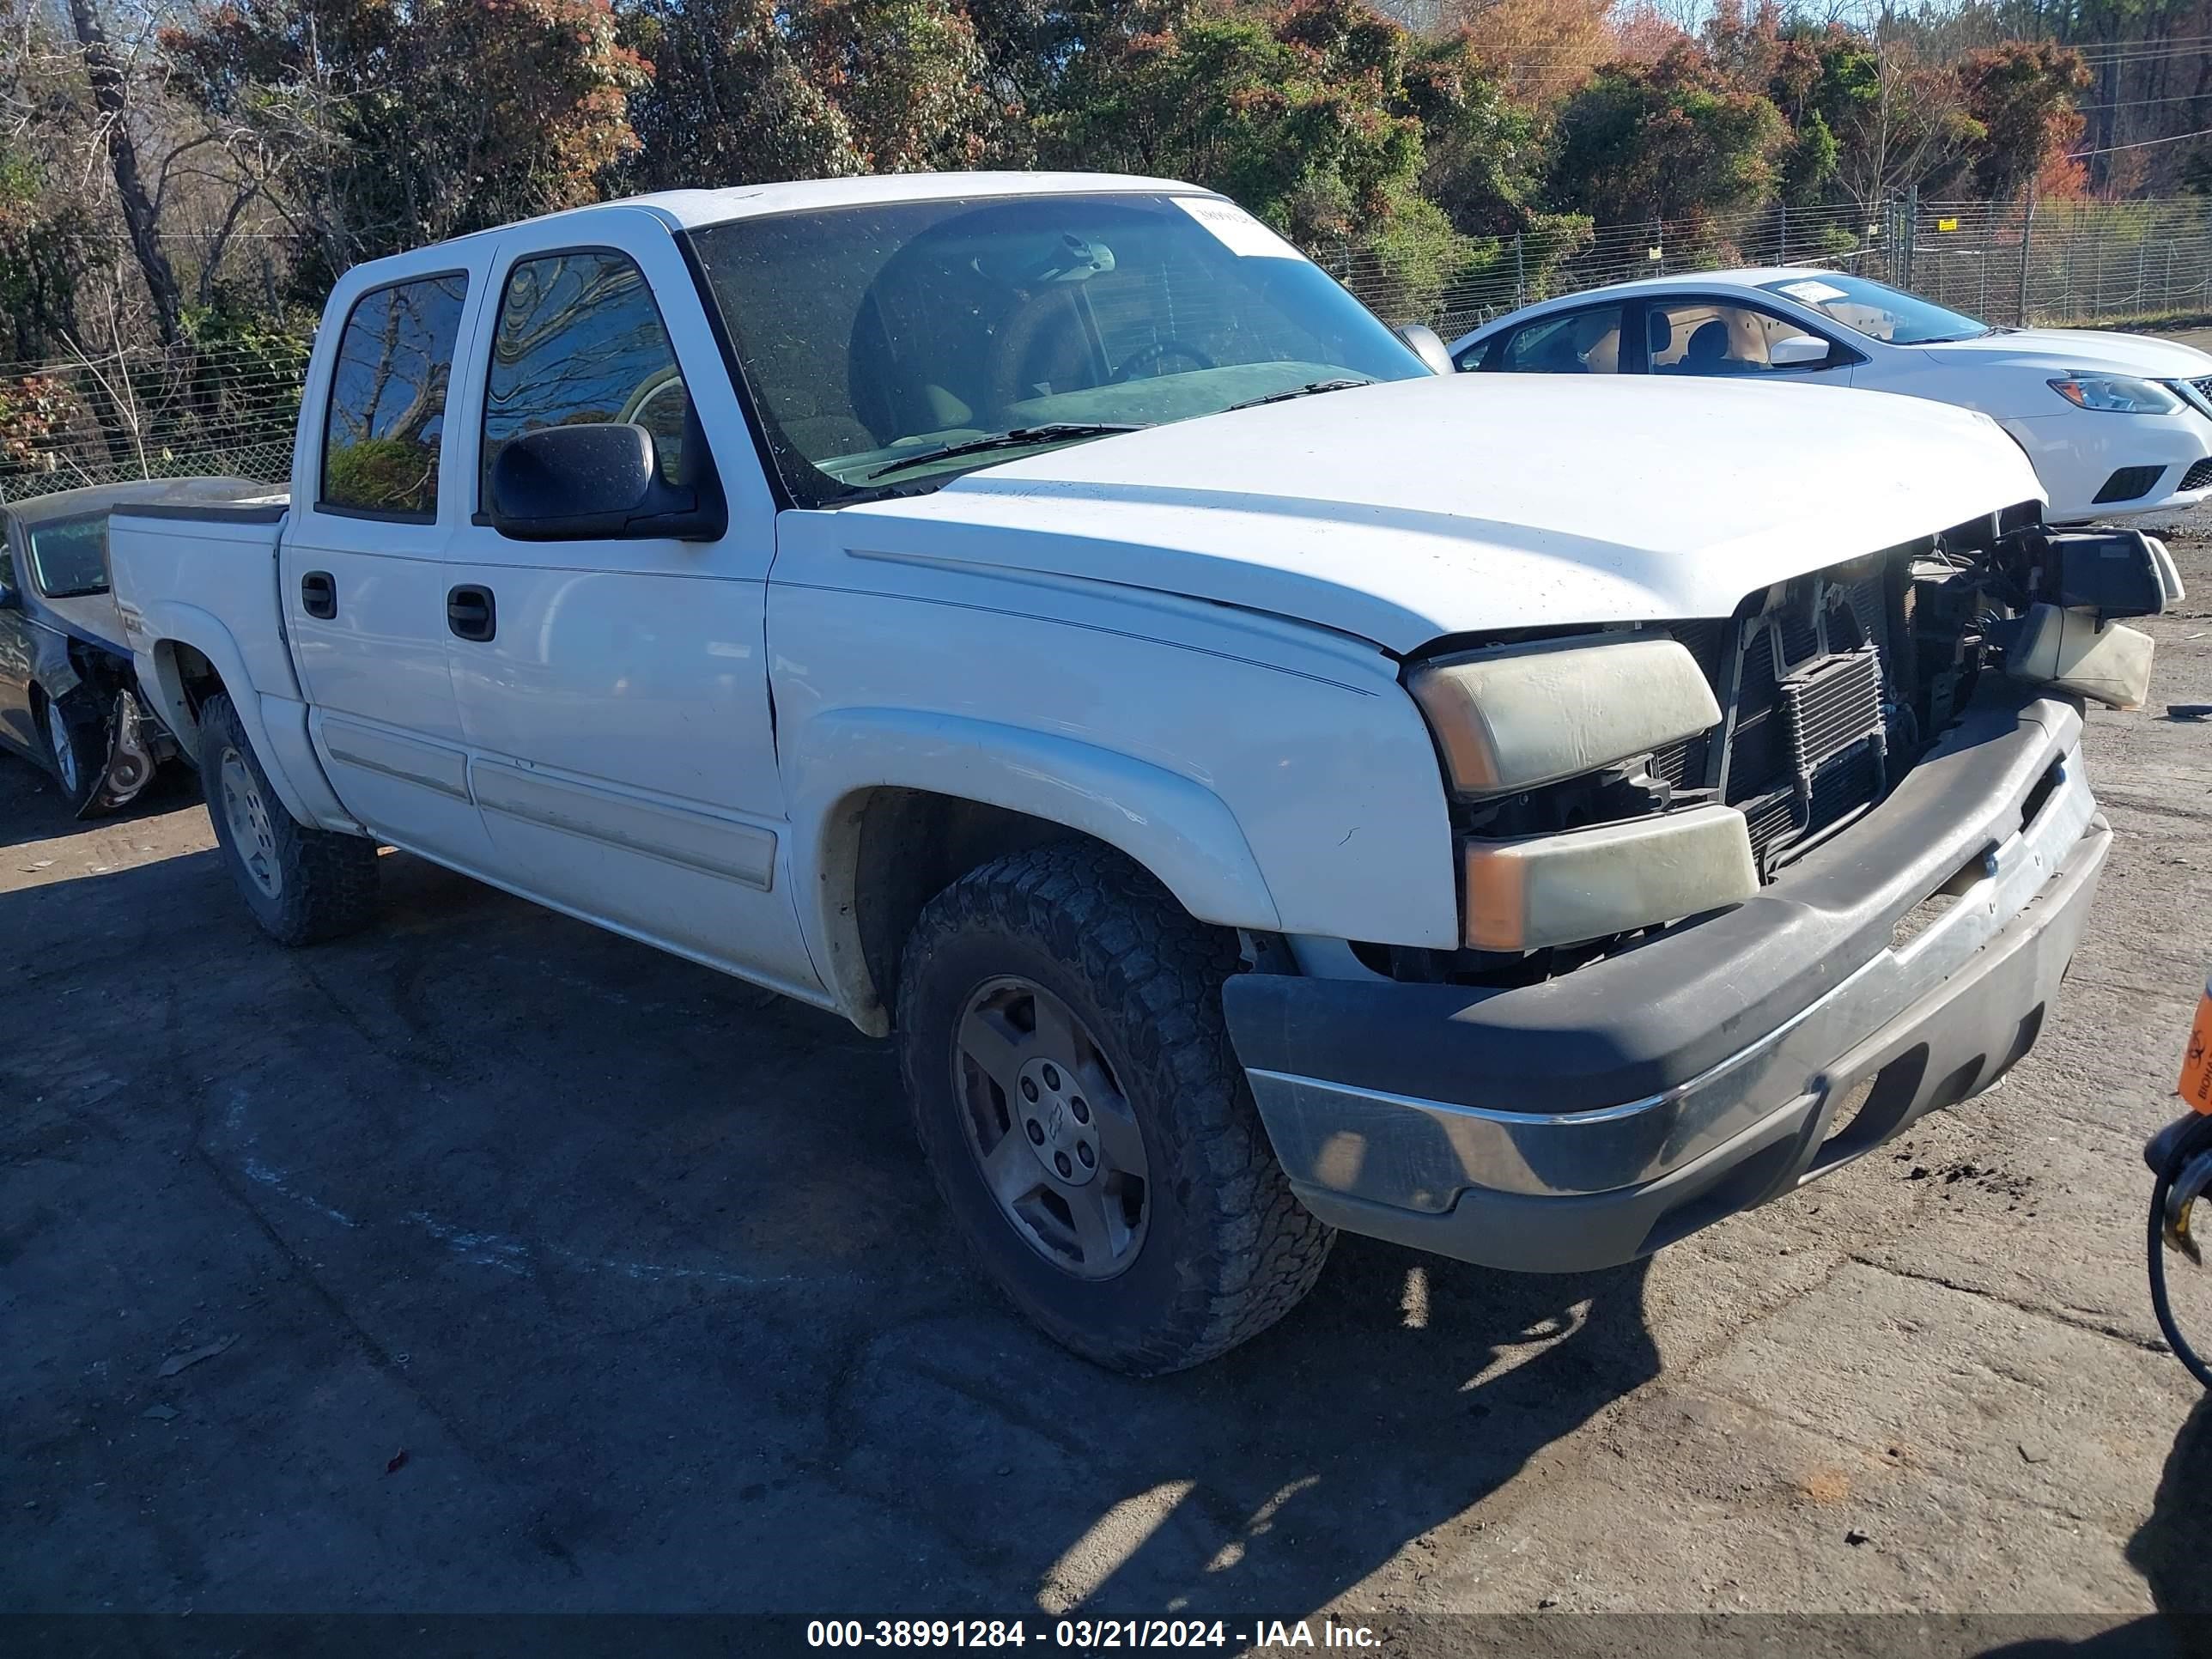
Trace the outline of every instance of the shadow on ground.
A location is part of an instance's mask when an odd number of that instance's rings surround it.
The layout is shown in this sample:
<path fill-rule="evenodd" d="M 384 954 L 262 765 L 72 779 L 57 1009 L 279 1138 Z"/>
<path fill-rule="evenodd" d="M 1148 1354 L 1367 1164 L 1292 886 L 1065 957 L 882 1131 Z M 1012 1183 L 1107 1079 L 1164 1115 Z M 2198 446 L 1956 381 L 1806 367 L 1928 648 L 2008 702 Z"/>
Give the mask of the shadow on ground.
<path fill-rule="evenodd" d="M 2158 1613 L 2076 1640 L 2057 1638 L 2012 1642 L 1984 1650 L 1981 1659 L 2204 1659 L 2212 1655 L 2212 1397 L 2198 1402 L 2177 1434 L 2166 1462 L 2149 1516 L 2129 1541 L 2126 1559 L 2144 1577 Z"/>
<path fill-rule="evenodd" d="M 0 750 L 0 850 L 64 837 L 105 825 L 125 824 L 169 812 L 198 801 L 199 793 L 197 775 L 179 762 L 164 765 L 141 795 L 121 811 L 89 820 L 79 820 L 66 809 L 58 787 L 45 769 L 11 750 Z"/>
<path fill-rule="evenodd" d="M 0 892 L 0 936 L 23 941 L 0 1005 L 0 1089 L 21 1103 L 0 1127 L 1 1407 L 14 1503 L 0 1513 L 1 1609 L 697 1610 L 995 1617 L 1075 1610 L 1303 1617 L 1499 1486 L 1657 1368 L 1638 1267 L 1577 1279 L 1502 1277 L 1348 1238 L 1309 1304 L 1259 1340 L 1200 1371 L 1141 1384 L 1101 1372 L 1044 1341 L 975 1283 L 946 1227 L 908 1125 L 890 1052 L 835 1018 L 537 909 L 402 855 L 387 855 L 382 925 L 336 945 L 287 953 L 253 931 L 191 810 L 146 827 L 157 854 L 134 868 Z M 38 817 L 20 799 L 0 804 L 0 823 Z"/>

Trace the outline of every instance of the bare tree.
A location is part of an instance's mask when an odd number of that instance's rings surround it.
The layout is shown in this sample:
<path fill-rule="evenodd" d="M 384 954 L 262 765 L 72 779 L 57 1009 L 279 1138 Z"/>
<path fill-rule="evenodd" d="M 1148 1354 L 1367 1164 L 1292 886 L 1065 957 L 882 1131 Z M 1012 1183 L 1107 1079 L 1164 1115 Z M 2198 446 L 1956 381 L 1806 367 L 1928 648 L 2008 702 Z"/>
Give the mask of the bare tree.
<path fill-rule="evenodd" d="M 1870 217 L 1895 191 L 1936 174 L 1962 154 L 1960 125 L 1966 115 L 1962 97 L 1952 76 L 1926 71 L 1906 45 L 1892 39 L 1886 28 L 1872 40 L 1876 66 L 1875 97 L 1862 110 L 1843 119 L 1837 131 L 1844 144 L 1835 181 L 1854 204 Z"/>
<path fill-rule="evenodd" d="M 70 21 L 83 58 L 84 67 L 127 234 L 152 300 L 157 329 L 164 344 L 173 348 L 182 342 L 182 296 L 177 273 L 160 243 L 157 206 L 142 175 L 135 133 L 131 77 L 127 65 L 116 53 L 90 0 L 70 0 Z"/>

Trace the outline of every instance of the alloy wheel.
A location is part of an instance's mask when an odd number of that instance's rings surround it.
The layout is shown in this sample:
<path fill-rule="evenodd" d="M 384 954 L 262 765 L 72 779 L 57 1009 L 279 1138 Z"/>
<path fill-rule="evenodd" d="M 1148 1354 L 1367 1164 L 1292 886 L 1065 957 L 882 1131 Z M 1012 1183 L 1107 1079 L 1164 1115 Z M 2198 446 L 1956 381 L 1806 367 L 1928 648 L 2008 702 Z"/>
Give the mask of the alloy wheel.
<path fill-rule="evenodd" d="M 270 814 L 263 795 L 242 756 L 234 748 L 224 749 L 218 767 L 219 793 L 232 843 L 249 877 L 264 894 L 274 900 L 281 896 L 282 880 Z"/>
<path fill-rule="evenodd" d="M 1111 1279 L 1131 1265 L 1142 1244 L 1150 1213 L 1148 1164 L 1136 1119 L 1103 1051 L 1084 1024 L 1060 999 L 1029 979 L 1009 975 L 988 981 L 970 994 L 955 1032 L 953 1081 L 969 1151 L 1001 1212 L 1035 1251 L 1073 1276 L 1086 1279 Z"/>

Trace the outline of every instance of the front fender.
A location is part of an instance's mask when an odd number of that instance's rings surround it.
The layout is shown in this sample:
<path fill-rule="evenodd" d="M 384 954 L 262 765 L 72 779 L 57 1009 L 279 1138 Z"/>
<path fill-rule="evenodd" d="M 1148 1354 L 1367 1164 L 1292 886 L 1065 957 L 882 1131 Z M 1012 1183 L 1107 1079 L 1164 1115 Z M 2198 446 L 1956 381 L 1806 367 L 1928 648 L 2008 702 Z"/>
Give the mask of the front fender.
<path fill-rule="evenodd" d="M 1189 779 L 1148 763 L 1060 735 L 948 714 L 854 707 L 825 714 L 805 723 L 785 757 L 792 792 L 794 894 L 807 934 L 822 950 L 821 969 L 847 1006 L 864 1006 L 869 994 L 852 907 L 842 883 L 858 819 L 853 805 L 879 787 L 911 788 L 1006 809 L 1065 826 L 1115 848 L 1150 871 L 1196 919 L 1271 933 L 1281 927 L 1277 907 L 1236 817 L 1218 796 Z"/>

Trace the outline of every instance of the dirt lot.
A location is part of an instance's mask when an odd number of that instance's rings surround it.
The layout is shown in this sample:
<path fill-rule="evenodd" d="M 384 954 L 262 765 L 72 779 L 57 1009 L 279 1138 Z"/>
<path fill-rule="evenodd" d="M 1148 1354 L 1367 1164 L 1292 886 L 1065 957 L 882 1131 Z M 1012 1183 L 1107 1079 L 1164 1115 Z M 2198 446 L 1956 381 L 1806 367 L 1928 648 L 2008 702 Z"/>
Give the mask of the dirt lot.
<path fill-rule="evenodd" d="M 204 811 L 184 793 L 94 829 L 65 821 L 40 774 L 0 763 L 0 1610 L 633 1610 L 1040 1615 L 1070 1608 L 1418 1621 L 1443 1613 L 1761 1609 L 2092 1614 L 2114 1626 L 2208 1590 L 2203 1494 L 2212 1486 L 2212 1419 L 2156 1339 L 2142 1281 L 2142 1136 L 2166 1118 L 2180 1036 L 2212 945 L 2212 726 L 2164 718 L 2166 704 L 2212 702 L 2212 542 L 2181 547 L 2191 602 L 2164 619 L 2154 709 L 2094 717 L 2094 771 L 2119 840 L 2061 1018 L 2007 1084 L 1792 1201 L 1720 1225 L 1639 1267 L 1574 1279 L 1503 1277 L 1346 1238 L 1311 1302 L 1268 1336 L 1200 1372 L 1145 1384 L 1102 1376 L 1036 1337 L 962 1272 L 908 1130 L 889 1052 L 823 1016 L 394 855 L 380 931 L 299 955 L 259 937 L 216 862 Z"/>

